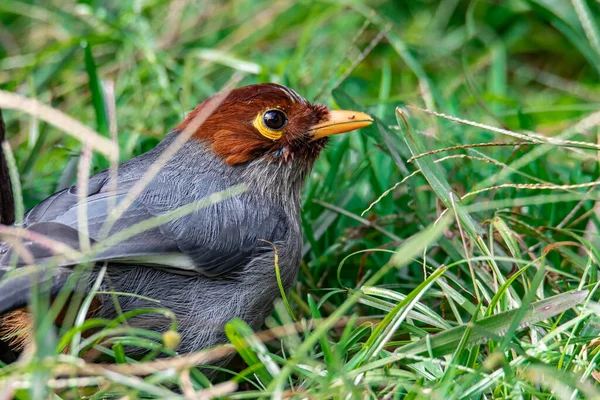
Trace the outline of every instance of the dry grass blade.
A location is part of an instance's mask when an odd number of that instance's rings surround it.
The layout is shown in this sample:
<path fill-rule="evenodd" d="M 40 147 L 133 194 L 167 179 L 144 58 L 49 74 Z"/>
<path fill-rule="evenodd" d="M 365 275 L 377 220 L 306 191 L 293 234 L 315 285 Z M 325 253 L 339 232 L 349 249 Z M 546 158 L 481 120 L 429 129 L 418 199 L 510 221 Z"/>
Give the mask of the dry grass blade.
<path fill-rule="evenodd" d="M 54 368 L 54 375 L 72 374 L 76 373 L 89 376 L 96 375 L 103 375 L 108 372 L 112 372 L 127 375 L 148 375 L 169 369 L 182 370 L 203 364 L 207 364 L 223 358 L 235 353 L 235 348 L 229 344 L 176 357 L 167 358 L 134 364 L 96 364 L 86 363 L 81 359 L 64 358 L 62 363 Z M 292 333 L 302 332 L 307 329 L 314 329 L 327 322 L 326 318 L 309 322 L 302 320 L 294 324 L 278 326 L 255 334 L 256 341 L 266 342 L 290 335 Z M 333 324 L 332 329 L 344 328 L 351 317 L 342 317 Z M 378 323 L 381 318 L 369 317 L 360 317 L 357 322 L 364 323 Z"/>
<path fill-rule="evenodd" d="M 591 182 L 579 184 L 565 185 L 541 184 L 505 184 L 497 185 L 477 190 L 466 194 L 461 196 L 461 200 L 481 193 L 497 189 L 506 188 L 522 189 L 537 190 L 568 190 L 581 188 L 594 187 L 600 185 L 600 181 Z"/>
<path fill-rule="evenodd" d="M 3 237 L 3 239 L 6 243 L 10 245 L 17 255 L 28 265 L 35 264 L 35 259 L 27 247 L 23 243 L 21 240 L 13 237 Z"/>
<path fill-rule="evenodd" d="M 238 386 L 235 382 L 231 381 L 227 381 L 215 385 L 209 388 L 194 393 L 192 399 L 199 399 L 204 400 L 225 396 L 237 390 Z"/>
<path fill-rule="evenodd" d="M 118 132 L 116 108 L 116 102 L 114 90 L 114 81 L 108 80 L 102 84 L 103 93 L 109 125 L 110 138 L 118 149 Z M 107 187 L 109 191 L 116 192 L 117 188 L 118 166 L 118 158 L 111 161 L 109 169 L 109 179 Z M 112 211 L 116 204 L 116 198 L 112 197 L 108 197 L 108 210 Z"/>
<path fill-rule="evenodd" d="M 434 111 L 413 106 L 407 106 L 408 108 L 420 111 L 425 113 L 431 115 L 451 121 L 483 129 L 494 132 L 524 140 L 530 141 L 530 144 L 551 144 L 568 148 L 579 148 L 593 150 L 600 150 L 600 145 L 598 144 L 578 141 L 574 141 L 543 136 L 534 132 L 520 133 L 475 122 L 451 116 Z M 598 124 L 597 118 L 600 117 L 600 111 L 591 115 L 572 128 L 576 130 L 585 121 L 584 126 L 588 129 L 593 126 Z M 591 121 L 596 121 L 594 125 L 589 126 L 590 119 L 591 117 Z M 597 114 L 598 116 L 594 117 Z"/>
<path fill-rule="evenodd" d="M 80 259 L 83 256 L 80 252 L 65 244 L 49 237 L 29 230 L 17 227 L 11 227 L 0 225 L 0 237 L 4 238 L 7 237 L 11 237 L 34 242 L 51 250 L 58 255 L 64 256 L 73 261 Z"/>
<path fill-rule="evenodd" d="M 206 350 L 195 353 L 182 356 L 156 360 L 148 362 L 135 364 L 107 364 L 103 365 L 99 364 L 86 363 L 79 359 L 70 359 L 69 363 L 60 364 L 54 368 L 54 374 L 58 375 L 69 374 L 78 374 L 90 376 L 97 375 L 105 375 L 108 373 L 115 373 L 132 376 L 135 375 L 148 375 L 170 369 L 181 370 L 203 364 L 207 364 L 228 356 L 236 351 L 230 346 L 223 346 Z"/>
<path fill-rule="evenodd" d="M 89 173 L 91 168 L 91 160 L 92 154 L 91 150 L 87 144 L 84 144 L 81 154 L 77 174 L 77 194 L 80 206 L 77 209 L 78 233 L 80 248 L 83 252 L 89 251 L 91 245 L 88 228 L 87 204 L 85 200 L 88 196 Z"/>
<path fill-rule="evenodd" d="M 473 148 L 482 147 L 488 147 L 509 146 L 532 145 L 536 143 L 521 141 L 523 142 L 500 142 L 484 143 L 480 143 L 461 145 L 453 146 L 434 150 L 423 153 L 410 157 L 406 162 L 411 162 L 419 158 L 430 155 L 437 154 L 442 152 Z"/>
<path fill-rule="evenodd" d="M 118 156 L 118 147 L 111 141 L 103 137 L 98 133 L 76 120 L 63 113 L 36 100 L 24 97 L 18 94 L 0 90 L 0 107 L 7 109 L 19 110 L 46 122 L 62 130 L 83 143 L 87 143 L 93 149 L 105 155 L 110 159 L 116 159 Z"/>
<path fill-rule="evenodd" d="M 14 399 L 13 395 L 18 388 L 18 381 L 16 375 L 3 381 L 0 387 L 0 400 L 10 400 Z"/>

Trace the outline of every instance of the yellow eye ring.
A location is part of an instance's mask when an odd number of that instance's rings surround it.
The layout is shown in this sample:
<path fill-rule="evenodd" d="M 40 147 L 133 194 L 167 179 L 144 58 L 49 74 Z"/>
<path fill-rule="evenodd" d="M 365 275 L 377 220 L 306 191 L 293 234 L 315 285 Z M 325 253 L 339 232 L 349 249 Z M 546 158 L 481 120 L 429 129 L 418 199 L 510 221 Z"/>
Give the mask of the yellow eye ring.
<path fill-rule="evenodd" d="M 283 133 L 283 129 L 287 124 L 287 117 L 283 111 L 276 109 L 269 109 L 257 115 L 253 122 L 253 126 L 258 130 L 261 135 L 271 140 L 277 140 L 281 138 Z"/>

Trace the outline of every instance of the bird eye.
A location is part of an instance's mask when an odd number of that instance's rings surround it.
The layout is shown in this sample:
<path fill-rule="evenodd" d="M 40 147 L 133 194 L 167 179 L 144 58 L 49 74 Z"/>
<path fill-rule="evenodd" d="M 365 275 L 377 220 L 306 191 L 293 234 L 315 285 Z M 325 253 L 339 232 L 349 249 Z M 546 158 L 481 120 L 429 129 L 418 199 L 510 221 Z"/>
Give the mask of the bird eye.
<path fill-rule="evenodd" d="M 273 130 L 279 130 L 283 128 L 288 122 L 287 117 L 282 111 L 278 110 L 267 110 L 263 115 L 263 121 L 265 126 Z"/>

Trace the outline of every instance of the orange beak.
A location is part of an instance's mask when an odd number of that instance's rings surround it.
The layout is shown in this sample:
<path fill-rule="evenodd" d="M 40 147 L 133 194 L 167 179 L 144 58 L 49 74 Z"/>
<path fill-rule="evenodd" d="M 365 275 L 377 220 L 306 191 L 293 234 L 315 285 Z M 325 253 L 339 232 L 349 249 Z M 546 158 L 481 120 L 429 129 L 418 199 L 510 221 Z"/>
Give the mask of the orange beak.
<path fill-rule="evenodd" d="M 329 136 L 352 131 L 371 125 L 373 122 L 373 118 L 366 114 L 361 112 L 341 110 L 337 110 L 335 111 L 330 111 L 327 120 L 315 125 L 309 129 L 309 133 L 313 134 L 311 141 L 317 140 Z"/>

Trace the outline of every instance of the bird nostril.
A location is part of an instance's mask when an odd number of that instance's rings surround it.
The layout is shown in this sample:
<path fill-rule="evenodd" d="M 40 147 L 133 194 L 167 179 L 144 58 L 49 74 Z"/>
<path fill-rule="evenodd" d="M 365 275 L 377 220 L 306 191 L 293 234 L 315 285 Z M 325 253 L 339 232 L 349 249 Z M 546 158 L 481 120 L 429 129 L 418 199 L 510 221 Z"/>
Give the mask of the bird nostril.
<path fill-rule="evenodd" d="M 356 117 L 354 114 L 349 117 L 347 118 L 350 120 L 354 120 Z"/>

